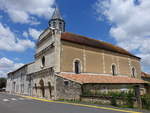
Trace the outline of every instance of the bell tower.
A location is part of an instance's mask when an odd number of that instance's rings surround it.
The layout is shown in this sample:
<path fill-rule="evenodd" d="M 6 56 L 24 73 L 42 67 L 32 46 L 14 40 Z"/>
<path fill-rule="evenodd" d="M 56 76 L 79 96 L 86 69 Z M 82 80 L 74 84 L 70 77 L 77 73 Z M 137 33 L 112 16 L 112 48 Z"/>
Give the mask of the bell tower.
<path fill-rule="evenodd" d="M 56 29 L 61 32 L 65 32 L 65 22 L 62 17 L 58 8 L 59 7 L 56 7 L 51 19 L 49 22 L 49 27 L 53 28 L 51 29 Z"/>

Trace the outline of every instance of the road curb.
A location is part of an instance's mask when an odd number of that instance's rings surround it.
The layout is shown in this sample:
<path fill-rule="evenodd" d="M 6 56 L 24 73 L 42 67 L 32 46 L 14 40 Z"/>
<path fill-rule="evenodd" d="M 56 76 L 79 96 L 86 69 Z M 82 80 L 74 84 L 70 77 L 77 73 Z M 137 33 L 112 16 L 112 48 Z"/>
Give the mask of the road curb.
<path fill-rule="evenodd" d="M 25 98 L 37 100 L 47 102 L 54 103 L 67 104 L 71 105 L 84 107 L 93 108 L 102 109 L 114 111 L 118 111 L 128 113 L 141 113 L 143 112 L 139 112 L 127 110 L 120 109 L 107 107 L 103 107 L 94 105 L 82 104 L 75 103 L 65 102 L 51 100 L 40 98 L 29 96 L 18 95 Z"/>

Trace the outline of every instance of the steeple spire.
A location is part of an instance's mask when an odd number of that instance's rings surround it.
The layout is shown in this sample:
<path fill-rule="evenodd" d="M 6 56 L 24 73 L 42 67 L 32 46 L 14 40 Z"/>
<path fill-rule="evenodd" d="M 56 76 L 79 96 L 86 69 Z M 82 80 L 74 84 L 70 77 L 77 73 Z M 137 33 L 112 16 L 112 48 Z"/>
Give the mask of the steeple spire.
<path fill-rule="evenodd" d="M 62 17 L 60 12 L 57 6 L 56 5 L 54 12 L 50 21 L 49 22 L 49 27 L 53 28 L 61 32 L 65 32 L 65 22 Z"/>
<path fill-rule="evenodd" d="M 60 12 L 57 6 L 56 6 L 53 14 L 52 19 L 63 19 L 61 16 Z"/>

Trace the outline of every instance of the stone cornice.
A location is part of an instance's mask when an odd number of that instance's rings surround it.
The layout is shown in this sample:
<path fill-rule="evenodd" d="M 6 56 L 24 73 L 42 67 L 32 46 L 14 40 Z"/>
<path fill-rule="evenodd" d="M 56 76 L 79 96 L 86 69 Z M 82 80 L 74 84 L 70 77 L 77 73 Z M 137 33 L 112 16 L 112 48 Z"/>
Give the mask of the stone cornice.
<path fill-rule="evenodd" d="M 49 68 L 43 69 L 39 71 L 32 73 L 28 74 L 27 76 L 29 77 L 30 76 L 34 77 L 39 76 L 37 77 L 41 76 L 50 75 L 53 73 L 54 73 L 54 69 L 53 68 L 55 67 L 51 67 Z"/>
<path fill-rule="evenodd" d="M 51 36 L 52 36 L 52 32 L 50 32 L 40 40 L 37 41 L 36 46 L 37 48 L 47 39 Z"/>
<path fill-rule="evenodd" d="M 35 53 L 34 57 L 37 58 L 41 56 L 47 52 L 48 51 L 52 50 L 53 47 L 54 49 L 54 41 L 52 44 L 47 47 L 36 54 Z"/>

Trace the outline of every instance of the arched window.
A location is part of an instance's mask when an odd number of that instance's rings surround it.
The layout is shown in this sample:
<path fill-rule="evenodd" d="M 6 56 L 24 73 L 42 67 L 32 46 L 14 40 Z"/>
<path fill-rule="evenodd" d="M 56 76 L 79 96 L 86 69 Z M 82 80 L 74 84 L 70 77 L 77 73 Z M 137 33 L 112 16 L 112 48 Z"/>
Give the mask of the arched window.
<path fill-rule="evenodd" d="M 60 30 L 63 30 L 63 27 L 62 22 L 59 22 L 59 26 Z"/>
<path fill-rule="evenodd" d="M 56 28 L 56 22 L 53 22 L 53 27 Z"/>
<path fill-rule="evenodd" d="M 45 66 L 45 57 L 43 55 L 42 60 L 42 66 Z"/>
<path fill-rule="evenodd" d="M 116 75 L 117 74 L 116 71 L 116 67 L 113 63 L 112 68 L 112 75 Z"/>
<path fill-rule="evenodd" d="M 59 22 L 59 26 L 62 26 L 62 24 L 63 23 Z"/>
<path fill-rule="evenodd" d="M 132 77 L 136 78 L 135 77 L 136 71 L 134 67 L 132 69 Z"/>
<path fill-rule="evenodd" d="M 80 72 L 80 61 L 78 60 L 77 59 L 74 63 L 74 70 L 76 74 L 79 74 Z"/>

